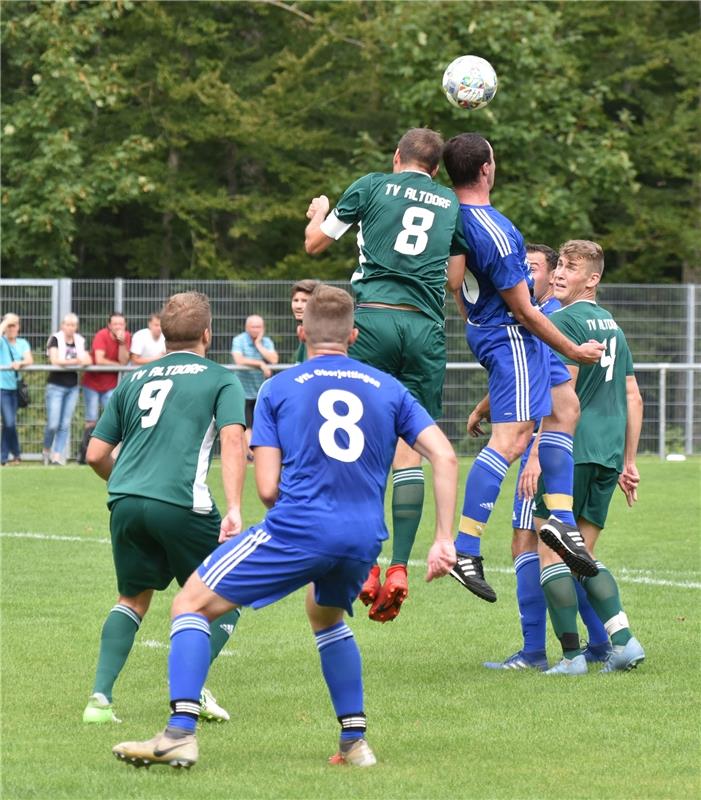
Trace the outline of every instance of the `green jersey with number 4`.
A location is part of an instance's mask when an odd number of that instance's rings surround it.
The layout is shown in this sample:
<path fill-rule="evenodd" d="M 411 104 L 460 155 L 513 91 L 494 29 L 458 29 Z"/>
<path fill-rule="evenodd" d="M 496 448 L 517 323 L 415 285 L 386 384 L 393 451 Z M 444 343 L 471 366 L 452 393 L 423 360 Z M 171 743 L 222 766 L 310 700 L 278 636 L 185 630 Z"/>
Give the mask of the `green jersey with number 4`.
<path fill-rule="evenodd" d="M 608 311 L 592 301 L 580 300 L 553 312 L 550 319 L 561 332 L 576 343 L 581 344 L 593 339 L 606 344 L 599 362 L 592 365 L 580 364 L 575 389 L 580 402 L 581 414 L 574 438 L 574 460 L 576 464 L 594 463 L 622 471 L 627 419 L 627 376 L 633 375 L 633 362 L 631 353 L 624 334 Z M 562 356 L 564 363 L 573 364 L 577 363 Z"/>
<path fill-rule="evenodd" d="M 118 498 L 129 495 L 151 498 L 204 513 L 211 511 L 214 504 L 206 482 L 214 443 L 221 428 L 233 424 L 244 425 L 244 397 L 240 383 L 234 375 L 222 366 L 191 352 L 177 351 L 126 374 L 115 391 L 92 435 L 112 444 L 123 443 L 108 481 L 109 505 Z"/>
<path fill-rule="evenodd" d="M 392 305 L 411 304 L 439 323 L 444 324 L 444 311 L 447 262 L 449 255 L 468 252 L 459 216 L 459 203 L 453 191 L 437 183 L 425 172 L 409 170 L 397 173 L 371 173 L 354 182 L 345 192 L 332 212 L 322 224 L 322 231 L 336 240 L 354 223 L 358 223 L 359 266 L 350 280 L 358 303 L 383 303 Z"/>

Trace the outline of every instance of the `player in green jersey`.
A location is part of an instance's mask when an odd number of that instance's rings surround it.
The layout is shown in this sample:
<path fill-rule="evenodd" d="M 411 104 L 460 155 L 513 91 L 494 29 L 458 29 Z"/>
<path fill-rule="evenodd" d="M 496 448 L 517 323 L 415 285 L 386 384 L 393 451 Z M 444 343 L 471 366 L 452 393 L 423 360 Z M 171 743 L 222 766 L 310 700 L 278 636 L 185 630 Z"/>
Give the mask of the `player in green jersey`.
<path fill-rule="evenodd" d="M 623 332 L 608 311 L 596 304 L 596 292 L 604 267 L 603 251 L 597 243 L 583 240 L 570 240 L 561 247 L 554 280 L 554 295 L 564 306 L 549 317 L 557 328 L 576 343 L 594 339 L 606 345 L 599 362 L 592 365 L 579 365 L 563 357 L 574 382 L 582 413 L 574 438 L 574 514 L 588 550 L 593 554 L 599 535 L 604 527 L 610 502 L 618 482 L 630 506 L 636 501 L 639 476 L 635 461 L 642 422 L 642 400 L 633 371 L 632 356 Z M 563 660 L 545 674 L 581 675 L 587 673 L 587 663 L 581 649 L 576 625 L 577 597 L 572 574 L 556 553 L 541 541 L 539 548 L 541 563 L 541 581 L 554 629 L 563 649 Z M 612 648 L 602 672 L 625 671 L 636 667 L 645 657 L 643 648 L 631 632 L 628 619 L 622 607 L 616 582 L 605 566 L 597 560 L 598 574 L 592 577 L 579 577 L 591 603 L 611 639 Z M 542 481 L 536 499 L 535 522 L 539 531 L 548 512 L 543 502 Z"/>
<path fill-rule="evenodd" d="M 94 688 L 82 718 L 86 723 L 119 722 L 112 708 L 112 688 L 128 657 L 136 635 L 155 590 L 165 590 L 174 578 L 182 586 L 193 571 L 221 542 L 241 532 L 241 496 L 245 472 L 244 399 L 240 382 L 230 371 L 204 357 L 211 340 L 211 311 L 207 296 L 194 292 L 172 295 L 160 315 L 167 348 L 166 355 L 125 375 L 93 432 L 86 459 L 95 472 L 107 482 L 113 555 L 117 578 L 118 598 L 103 626 Z M 222 476 L 228 512 L 222 519 L 205 482 L 217 434 L 221 442 Z M 238 612 L 229 612 L 212 625 L 211 650 L 212 661 L 224 646 L 238 619 Z M 201 701 L 204 718 L 224 721 L 230 718 L 205 688 Z M 119 456 L 115 459 L 114 450 L 120 444 Z"/>
<path fill-rule="evenodd" d="M 391 173 L 372 173 L 358 179 L 344 192 L 333 212 L 325 194 L 314 198 L 308 208 L 305 247 L 308 254 L 320 254 L 357 222 L 358 266 L 350 279 L 357 303 L 355 322 L 360 334 L 349 355 L 395 376 L 436 420 L 440 415 L 446 362 L 444 305 L 446 280 L 451 291 L 459 289 L 464 272 L 464 255 L 467 251 L 458 212 L 460 207 L 453 191 L 435 182 L 443 147 L 442 136 L 428 128 L 409 129 L 397 144 Z M 408 592 L 406 568 L 421 518 L 424 495 L 424 478 L 419 455 L 400 440 L 393 464 L 393 553 L 384 584 L 380 586 L 379 567 L 375 564 L 359 598 L 371 606 L 370 618 L 382 622 L 395 618 Z"/>

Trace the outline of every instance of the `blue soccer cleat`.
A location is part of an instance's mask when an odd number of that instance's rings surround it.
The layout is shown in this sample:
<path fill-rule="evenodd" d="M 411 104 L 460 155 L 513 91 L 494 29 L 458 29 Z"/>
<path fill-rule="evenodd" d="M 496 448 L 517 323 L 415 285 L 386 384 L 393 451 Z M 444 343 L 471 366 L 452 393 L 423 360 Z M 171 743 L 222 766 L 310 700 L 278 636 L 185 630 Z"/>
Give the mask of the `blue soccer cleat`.
<path fill-rule="evenodd" d="M 587 645 L 583 652 L 584 657 L 588 663 L 602 662 L 606 662 L 612 650 L 611 644 L 609 641 L 594 645 L 587 643 Z"/>
<path fill-rule="evenodd" d="M 544 672 L 545 675 L 558 675 L 577 676 L 584 675 L 588 673 L 587 663 L 583 653 L 571 659 L 563 658 L 558 664 Z"/>
<path fill-rule="evenodd" d="M 620 671 L 628 671 L 636 668 L 645 658 L 645 653 L 640 643 L 635 637 L 631 637 L 625 646 L 618 645 L 614 645 L 604 667 L 600 672 L 603 673 L 608 673 Z"/>
<path fill-rule="evenodd" d="M 529 652 L 519 651 L 501 662 L 484 662 L 484 666 L 490 669 L 499 670 L 521 670 L 534 669 L 544 671 L 548 668 L 548 664 L 545 651 L 539 651 Z"/>

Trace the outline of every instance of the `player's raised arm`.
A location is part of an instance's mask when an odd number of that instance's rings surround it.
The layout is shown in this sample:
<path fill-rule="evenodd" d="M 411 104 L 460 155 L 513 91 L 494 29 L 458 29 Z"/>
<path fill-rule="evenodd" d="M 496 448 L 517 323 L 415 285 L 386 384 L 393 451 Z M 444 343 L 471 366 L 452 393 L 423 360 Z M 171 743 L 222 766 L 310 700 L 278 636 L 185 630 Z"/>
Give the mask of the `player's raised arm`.
<path fill-rule="evenodd" d="M 456 562 L 456 557 L 452 529 L 456 504 L 458 469 L 457 459 L 451 444 L 435 423 L 424 429 L 417 438 L 413 447 L 432 464 L 433 484 L 436 507 L 436 525 L 434 541 L 429 552 L 426 580 L 430 581 L 448 574 Z"/>
<path fill-rule="evenodd" d="M 518 322 L 556 351 L 576 362 L 587 364 L 595 363 L 599 360 L 604 349 L 604 345 L 593 340 L 577 345 L 560 332 L 538 308 L 532 305 L 528 287 L 525 280 L 520 282 L 511 288 L 499 292 Z"/>
<path fill-rule="evenodd" d="M 329 212 L 330 204 L 327 196 L 321 195 L 312 199 L 306 213 L 307 217 L 310 221 L 306 227 L 305 232 L 305 250 L 308 254 L 313 255 L 319 254 L 329 247 L 335 240 L 321 230 L 321 226 Z"/>

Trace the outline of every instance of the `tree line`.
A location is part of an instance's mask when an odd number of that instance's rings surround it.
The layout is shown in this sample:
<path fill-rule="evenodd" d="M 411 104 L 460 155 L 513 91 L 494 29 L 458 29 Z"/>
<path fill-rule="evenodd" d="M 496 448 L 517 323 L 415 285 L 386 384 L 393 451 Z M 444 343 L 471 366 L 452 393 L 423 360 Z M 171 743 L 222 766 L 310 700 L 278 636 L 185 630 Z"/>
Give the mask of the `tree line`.
<path fill-rule="evenodd" d="M 688 281 L 701 278 L 701 232 L 699 226 L 701 37 L 697 2 L 285 2 L 137 2 L 17 2 L 2 4 L 2 272 L 6 277 L 273 278 L 346 278 L 352 270 L 356 246 L 350 235 L 313 264 L 302 249 L 304 214 L 310 197 L 323 191 L 334 202 L 348 183 L 366 171 L 389 171 L 396 141 L 408 127 L 429 126 L 449 137 L 465 130 L 479 131 L 492 142 L 498 159 L 494 204 L 515 221 L 528 240 L 556 245 L 568 238 L 594 238 L 606 248 L 608 280 L 640 282 Z M 499 73 L 499 91 L 488 108 L 470 113 L 451 108 L 439 89 L 443 70 L 455 56 L 471 52 L 489 59 Z"/>

